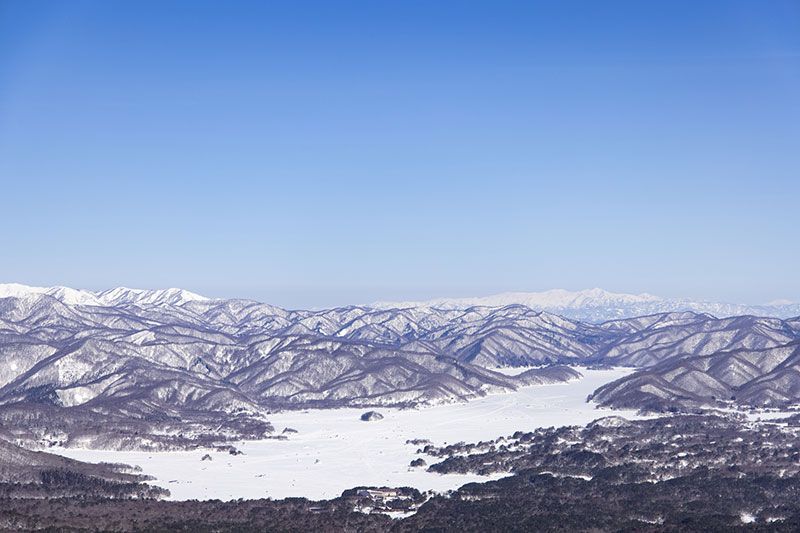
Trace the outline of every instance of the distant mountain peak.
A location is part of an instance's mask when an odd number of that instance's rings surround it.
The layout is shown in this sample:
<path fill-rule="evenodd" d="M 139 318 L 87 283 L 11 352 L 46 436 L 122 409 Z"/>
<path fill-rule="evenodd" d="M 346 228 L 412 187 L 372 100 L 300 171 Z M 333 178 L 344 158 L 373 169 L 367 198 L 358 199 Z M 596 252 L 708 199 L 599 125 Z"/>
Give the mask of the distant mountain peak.
<path fill-rule="evenodd" d="M 37 287 L 14 283 L 0 284 L 0 298 L 9 297 L 23 298 L 35 295 L 46 295 L 55 298 L 68 305 L 90 305 L 99 306 L 133 304 L 142 305 L 160 305 L 164 304 L 179 305 L 194 301 L 206 301 L 210 299 L 200 295 L 186 290 L 175 288 L 150 290 L 119 287 L 100 292 L 96 292 L 59 286 L 51 287 Z"/>
<path fill-rule="evenodd" d="M 555 289 L 539 292 L 507 292 L 483 297 L 461 298 L 443 298 L 424 301 L 390 302 L 378 302 L 368 306 L 345 306 L 351 309 L 380 309 L 461 310 L 473 307 L 485 307 L 496 308 L 518 305 L 572 319 L 597 323 L 612 320 L 657 314 L 689 311 L 719 317 L 749 315 L 787 318 L 800 315 L 800 304 L 781 299 L 766 305 L 752 305 L 685 299 L 665 298 L 646 293 L 636 294 L 617 293 L 598 288 L 577 291 Z M 35 287 L 14 283 L 0 284 L 0 298 L 9 297 L 23 298 L 44 295 L 52 297 L 67 305 L 115 306 L 125 305 L 154 306 L 166 305 L 179 307 L 190 303 L 227 301 L 208 298 L 187 290 L 176 288 L 148 290 L 119 287 L 99 292 L 63 287 Z"/>
<path fill-rule="evenodd" d="M 22 298 L 34 295 L 45 295 L 53 297 L 68 305 L 104 305 L 93 292 L 59 286 L 51 287 L 37 287 L 14 283 L 7 284 L 0 284 L 0 298 L 9 297 L 13 297 Z"/>
<path fill-rule="evenodd" d="M 723 317 L 745 315 L 772 316 L 786 318 L 800 314 L 800 304 L 793 304 L 787 301 L 777 301 L 767 305 L 753 305 L 712 302 L 699 300 L 664 298 L 645 293 L 638 294 L 615 293 L 599 288 L 593 288 L 577 291 L 556 289 L 540 292 L 508 292 L 483 297 L 465 298 L 443 298 L 424 301 L 398 302 L 379 302 L 373 305 L 380 309 L 395 308 L 412 308 L 465 309 L 471 307 L 501 307 L 511 305 L 524 305 L 535 310 L 544 311 L 574 319 L 596 322 L 662 313 L 689 311 Z"/>
<path fill-rule="evenodd" d="M 210 299 L 200 295 L 186 290 L 174 288 L 150 290 L 140 289 L 133 289 L 125 287 L 119 287 L 98 293 L 97 297 L 107 305 L 117 305 L 129 303 L 151 305 L 159 305 L 163 304 L 180 305 L 194 301 L 206 301 Z"/>
<path fill-rule="evenodd" d="M 539 292 L 508 292 L 482 297 L 454 298 L 443 298 L 426 301 L 406 302 L 377 302 L 375 307 L 432 307 L 457 308 L 477 306 L 498 307 L 507 305 L 520 304 L 536 309 L 546 310 L 566 308 L 587 307 L 598 307 L 611 305 L 656 302 L 663 300 L 648 293 L 636 294 L 615 293 L 599 288 L 594 288 L 577 291 L 571 291 L 563 289 L 555 289 Z"/>

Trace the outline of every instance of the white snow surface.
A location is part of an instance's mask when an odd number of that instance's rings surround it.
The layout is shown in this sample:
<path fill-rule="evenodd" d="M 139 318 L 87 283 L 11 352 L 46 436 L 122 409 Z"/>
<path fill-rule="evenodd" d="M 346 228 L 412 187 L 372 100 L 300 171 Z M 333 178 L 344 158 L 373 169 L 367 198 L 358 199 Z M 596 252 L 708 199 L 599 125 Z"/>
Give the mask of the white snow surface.
<path fill-rule="evenodd" d="M 58 286 L 54 287 L 35 287 L 14 283 L 9 283 L 5 284 L 0 284 L 0 298 L 12 297 L 19 298 L 24 298 L 33 295 L 47 295 L 55 298 L 69 305 L 103 305 L 103 302 L 93 293 L 87 291 Z"/>
<path fill-rule="evenodd" d="M 183 452 L 158 452 L 103 451 L 82 449 L 51 449 L 47 451 L 84 461 L 125 463 L 142 466 L 143 472 L 156 478 L 152 483 L 169 489 L 173 500 L 306 497 L 310 499 L 326 499 L 339 496 L 343 490 L 357 486 L 408 486 L 440 492 L 455 489 L 466 483 L 500 478 L 502 474 L 491 478 L 475 475 L 442 475 L 429 473 L 423 468 L 409 468 L 410 460 L 421 457 L 430 463 L 437 459 L 415 453 L 420 446 L 405 443 L 410 439 L 428 439 L 437 445 L 486 440 L 509 435 L 518 430 L 528 431 L 541 427 L 583 424 L 611 414 L 635 418 L 634 411 L 600 410 L 584 400 L 601 385 L 629 374 L 632 369 L 580 370 L 584 378 L 566 383 L 530 386 L 511 393 L 492 395 L 461 404 L 450 404 L 410 410 L 378 408 L 384 419 L 370 422 L 360 421 L 360 415 L 368 409 L 336 409 L 280 412 L 268 416 L 279 434 L 288 426 L 299 433 L 287 433 L 288 440 L 247 441 L 234 444 L 245 454 L 236 456 L 221 452 L 211 452 L 212 461 L 201 461 L 207 450 Z"/>
<path fill-rule="evenodd" d="M 97 293 L 97 297 L 106 305 L 119 305 L 129 303 L 134 303 L 140 305 L 161 305 L 165 304 L 178 305 L 193 301 L 205 301 L 210 299 L 200 295 L 186 290 L 175 288 L 151 290 L 137 289 L 132 289 L 124 287 L 117 287 L 117 288 Z"/>
<path fill-rule="evenodd" d="M 378 302 L 375 307 L 418 307 L 461 308 L 477 306 L 499 307 L 517 304 L 525 305 L 534 309 L 577 308 L 588 306 L 595 307 L 625 304 L 630 304 L 661 301 L 659 297 L 644 293 L 637 295 L 611 292 L 598 288 L 576 291 L 570 291 L 562 289 L 553 289 L 541 292 L 509 292 L 483 297 L 461 298 L 448 299 L 444 298 L 418 302 Z"/>
<path fill-rule="evenodd" d="M 174 288 L 150 290 L 119 287 L 101 292 L 92 292 L 88 290 L 57 286 L 53 287 L 37 287 L 14 283 L 8 283 L 0 285 L 0 298 L 10 297 L 23 298 L 33 295 L 47 295 L 57 299 L 68 305 L 86 305 L 101 306 L 131 304 L 144 305 L 158 305 L 163 304 L 180 305 L 193 301 L 205 301 L 210 299 L 186 290 Z"/>

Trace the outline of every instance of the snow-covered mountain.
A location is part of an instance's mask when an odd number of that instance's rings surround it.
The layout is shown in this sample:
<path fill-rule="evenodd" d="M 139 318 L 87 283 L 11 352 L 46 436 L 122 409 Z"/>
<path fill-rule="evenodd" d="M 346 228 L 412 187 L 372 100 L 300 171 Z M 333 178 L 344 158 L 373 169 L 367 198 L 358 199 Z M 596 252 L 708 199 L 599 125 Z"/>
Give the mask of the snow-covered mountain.
<path fill-rule="evenodd" d="M 14 438 L 27 442 L 71 444 L 84 443 L 124 448 L 143 438 L 152 446 L 182 445 L 170 436 L 219 434 L 256 439 L 267 428 L 265 414 L 274 409 L 346 406 L 405 406 L 467 400 L 490 393 L 511 391 L 523 385 L 564 381 L 580 376 L 575 370 L 556 366 L 529 370 L 513 377 L 493 370 L 496 365 L 551 363 L 582 360 L 593 353 L 606 333 L 596 326 L 588 326 L 521 306 L 474 311 L 379 310 L 355 306 L 317 311 L 291 311 L 247 300 L 213 300 L 175 289 L 156 291 L 117 289 L 100 293 L 6 285 L 0 295 L 0 422 L 14 420 Z"/>
<path fill-rule="evenodd" d="M 380 302 L 375 306 L 382 307 L 413 307 L 418 306 L 444 308 L 462 308 L 474 306 L 487 306 L 496 307 L 517 304 L 539 309 L 572 309 L 584 307 L 607 307 L 637 304 L 660 301 L 658 297 L 647 294 L 635 295 L 609 292 L 598 288 L 579 291 L 569 291 L 562 289 L 554 289 L 542 292 L 508 292 L 484 297 L 458 298 L 451 299 L 443 298 L 426 301 L 410 302 Z"/>
<path fill-rule="evenodd" d="M 762 305 L 737 304 L 686 299 L 664 298 L 645 293 L 639 294 L 616 293 L 595 288 L 578 291 L 555 289 L 542 292 L 509 292 L 484 297 L 462 298 L 443 298 L 424 301 L 378 302 L 366 307 L 381 309 L 414 308 L 428 309 L 463 310 L 472 307 L 504 307 L 514 305 L 522 305 L 534 310 L 560 315 L 571 319 L 598 323 L 610 320 L 637 317 L 655 314 L 689 311 L 709 314 L 719 318 L 748 315 L 767 317 L 789 318 L 800 315 L 800 303 L 794 303 L 788 300 L 778 300 Z M 165 304 L 180 306 L 190 302 L 210 301 L 214 300 L 186 290 L 176 288 L 148 290 L 119 287 L 99 292 L 63 287 L 34 287 L 12 283 L 0 285 L 0 297 L 21 297 L 33 294 L 47 294 L 69 305 L 116 306 L 124 305 L 155 306 Z"/>
<path fill-rule="evenodd" d="M 119 305 L 157 305 L 162 304 L 181 305 L 187 302 L 209 300 L 207 298 L 185 290 L 173 288 L 153 290 L 131 289 L 124 287 L 120 287 L 100 292 L 96 292 L 59 286 L 55 287 L 36 287 L 13 283 L 0 284 L 0 298 L 9 297 L 23 298 L 28 296 L 44 294 L 57 299 L 63 303 L 70 305 L 112 306 Z"/>
<path fill-rule="evenodd" d="M 191 434 L 215 441 L 221 438 L 258 438 L 270 429 L 267 412 L 277 409 L 349 406 L 410 406 L 468 400 L 493 392 L 507 392 L 525 385 L 565 381 L 580 376 L 575 370 L 559 365 L 604 364 L 634 366 L 645 372 L 668 362 L 735 351 L 754 355 L 799 341 L 800 319 L 753 317 L 720 318 L 691 311 L 661 313 L 599 322 L 577 320 L 515 303 L 503 306 L 455 305 L 350 306 L 316 311 L 290 310 L 248 300 L 209 299 L 180 289 L 152 290 L 115 289 L 97 293 L 60 287 L 48 288 L 2 285 L 0 289 L 0 429 L 12 432 L 11 438 L 26 442 L 131 446 L 143 439 L 153 446 L 179 446 Z M 651 296 L 621 296 L 595 291 L 577 295 L 558 291 L 549 293 L 547 304 L 606 313 L 613 302 L 644 306 L 664 303 Z M 775 374 L 768 390 L 783 403 L 800 399 L 800 372 Z M 737 358 L 724 372 L 750 381 L 762 379 L 768 367 L 747 362 L 750 355 Z M 498 366 L 537 366 L 514 376 L 496 371 Z M 698 398 L 711 381 L 697 378 Z M 673 377 L 649 374 L 658 384 Z M 616 405 L 611 393 L 601 396 L 608 405 Z M 645 390 L 652 390 L 652 382 L 642 382 Z M 496 305 L 514 300 L 489 300 Z M 665 396 L 679 389 L 666 387 Z"/>
<path fill-rule="evenodd" d="M 0 284 L 0 298 L 12 297 L 23 298 L 33 295 L 48 295 L 53 297 L 68 305 L 103 305 L 103 303 L 95 294 L 88 291 L 78 290 L 66 287 L 35 287 L 14 283 Z"/>
<path fill-rule="evenodd" d="M 541 292 L 509 292 L 490 296 L 473 298 L 447 298 L 424 301 L 398 302 L 379 302 L 373 305 L 380 308 L 404 308 L 415 307 L 449 309 L 463 309 L 475 306 L 498 307 L 517 304 L 578 320 L 596 322 L 655 314 L 688 311 L 710 314 L 717 317 L 726 317 L 748 315 L 785 318 L 800 315 L 800 304 L 782 300 L 763 305 L 751 305 L 664 298 L 645 293 L 636 295 L 610 292 L 597 288 L 578 291 L 570 291 L 558 289 Z"/>
<path fill-rule="evenodd" d="M 104 305 L 108 305 L 113 306 L 131 304 L 140 305 L 159 305 L 166 304 L 179 306 L 188 302 L 205 301 L 210 299 L 186 290 L 174 288 L 154 290 L 131 289 L 124 287 L 120 287 L 109 290 L 93 294 Z"/>
<path fill-rule="evenodd" d="M 732 404 L 760 407 L 781 407 L 796 406 L 799 400 L 798 389 L 800 385 L 800 339 L 786 344 L 768 344 L 730 350 L 708 351 L 681 357 L 673 357 L 602 387 L 594 395 L 594 400 L 605 406 L 662 411 L 692 409 L 712 405 L 726 406 Z"/>

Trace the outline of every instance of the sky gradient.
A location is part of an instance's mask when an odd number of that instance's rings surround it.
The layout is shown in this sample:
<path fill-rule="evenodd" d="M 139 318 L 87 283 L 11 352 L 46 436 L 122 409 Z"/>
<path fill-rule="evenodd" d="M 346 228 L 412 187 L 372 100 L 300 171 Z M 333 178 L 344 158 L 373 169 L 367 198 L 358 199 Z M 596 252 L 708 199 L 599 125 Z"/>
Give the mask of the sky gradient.
<path fill-rule="evenodd" d="M 99 289 L 121 285 L 150 288 L 178 286 L 211 296 L 246 296 L 294 308 L 396 299 L 480 295 L 509 290 L 603 287 L 608 290 L 753 303 L 800 296 L 800 1 L 561 2 L 137 2 L 0 0 L 0 221 L 0 281 Z"/>

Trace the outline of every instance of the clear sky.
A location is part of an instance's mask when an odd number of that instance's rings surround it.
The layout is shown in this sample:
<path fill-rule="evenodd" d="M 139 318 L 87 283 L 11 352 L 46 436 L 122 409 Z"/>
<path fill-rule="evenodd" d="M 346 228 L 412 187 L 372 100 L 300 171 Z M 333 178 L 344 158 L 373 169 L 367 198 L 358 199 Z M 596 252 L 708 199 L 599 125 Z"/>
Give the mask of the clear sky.
<path fill-rule="evenodd" d="M 508 290 L 579 289 L 598 286 L 609 290 L 759 303 L 779 298 L 800 299 L 800 1 L 708 1 L 398 2 L 72 1 L 0 0 L 0 281 L 100 289 L 120 285 L 151 288 L 177 286 L 213 296 L 245 296 L 296 307 L 427 297 L 481 295 Z"/>

